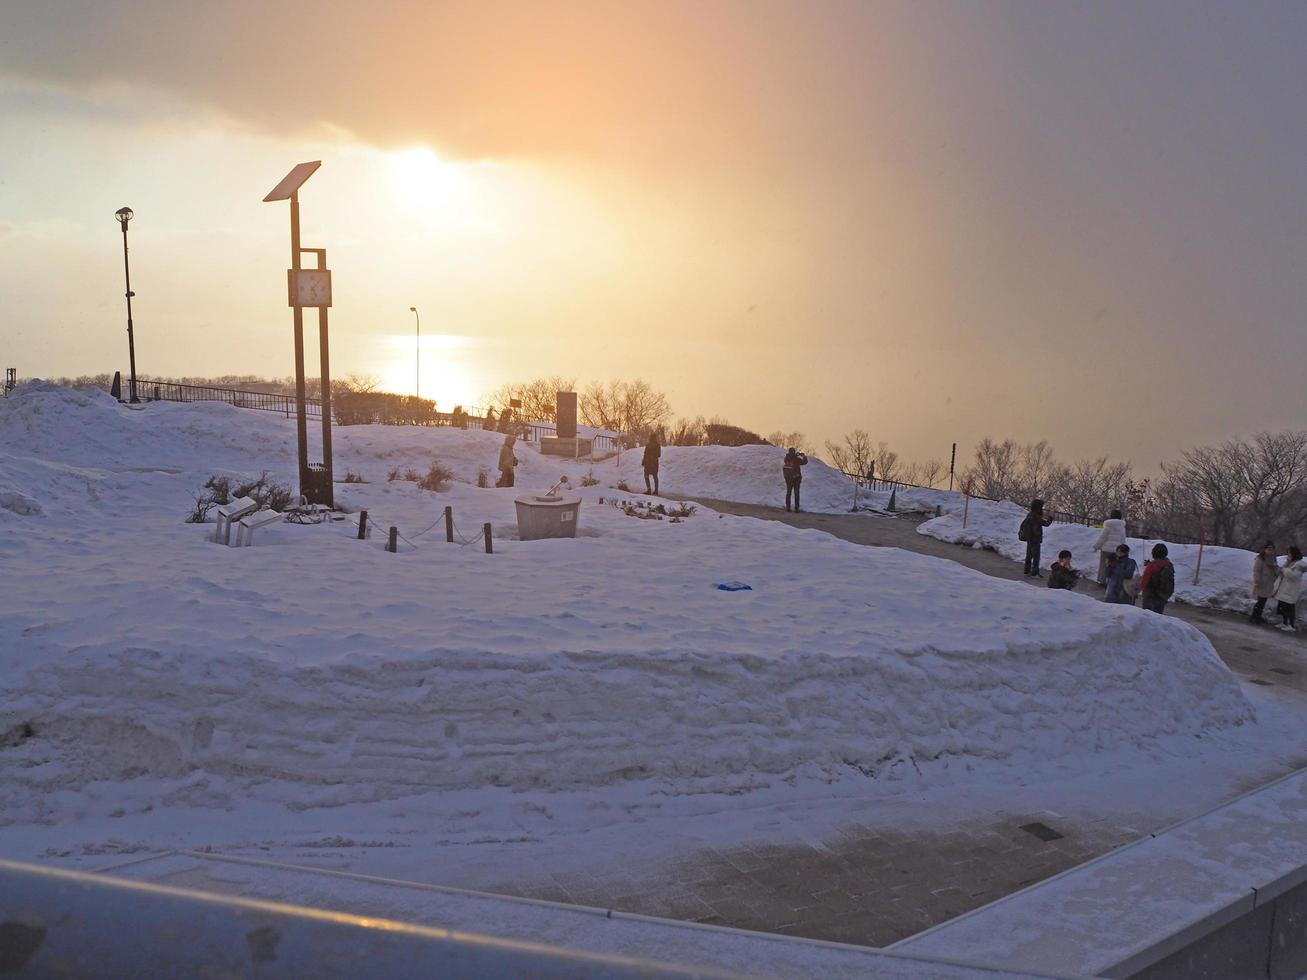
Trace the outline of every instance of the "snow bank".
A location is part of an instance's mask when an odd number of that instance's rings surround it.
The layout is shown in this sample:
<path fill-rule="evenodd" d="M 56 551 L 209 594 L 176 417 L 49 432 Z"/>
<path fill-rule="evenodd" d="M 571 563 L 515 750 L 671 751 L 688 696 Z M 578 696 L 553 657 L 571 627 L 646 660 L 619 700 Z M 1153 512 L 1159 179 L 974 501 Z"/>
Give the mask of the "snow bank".
<path fill-rule="evenodd" d="M 1239 549 L 1209 546 L 1204 547 L 1199 584 L 1193 584 L 1199 546 L 1165 542 L 1176 571 L 1176 600 L 1185 603 L 1242 611 L 1250 609 L 1253 553 Z M 966 528 L 962 527 L 962 512 L 956 511 L 926 522 L 918 528 L 919 532 L 947 542 L 989 548 L 1015 561 L 1024 561 L 1025 544 L 1017 540 L 1017 530 L 1028 510 L 1012 503 L 994 503 L 972 499 Z M 1098 555 L 1093 547 L 1100 529 L 1072 524 L 1055 523 L 1045 529 L 1041 561 L 1047 567 L 1061 549 L 1073 552 L 1073 565 L 1090 574 L 1097 574 Z M 1131 556 L 1141 563 L 1159 539 L 1130 538 Z"/>
<path fill-rule="evenodd" d="M 6 483 L 44 506 L 44 518 L 13 517 L 4 524 L 6 585 L 0 592 L 0 823 L 58 821 L 117 805 L 238 807 L 256 799 L 302 808 L 399 799 L 428 792 L 488 787 L 598 791 L 639 781 L 666 795 L 734 791 L 778 779 L 893 778 L 947 760 L 988 760 L 1020 770 L 1034 758 L 1091 758 L 1098 750 L 1147 751 L 1165 736 L 1198 736 L 1240 725 L 1253 716 L 1236 683 L 1202 635 L 1179 621 L 993 579 L 944 561 L 703 510 L 681 523 L 636 520 L 598 501 L 614 495 L 605 484 L 584 490 L 580 538 L 526 543 L 514 540 L 514 492 L 458 484 L 440 495 L 383 479 L 388 466 L 421 468 L 434 455 L 468 481 L 498 448 L 491 433 L 374 427 L 337 430 L 338 473 L 352 468 L 375 482 L 337 486 L 338 501 L 404 533 L 401 554 L 355 538 L 352 523 L 262 528 L 252 549 L 227 549 L 206 540 L 212 527 L 180 523 L 205 475 L 226 468 L 292 479 L 294 426 L 278 416 L 215 405 L 151 405 L 140 411 L 65 390 L 29 385 L 0 406 Z M 758 449 L 669 452 L 664 479 L 700 480 L 698 492 L 742 499 L 772 455 Z M 489 520 L 497 530 L 496 555 L 445 543 L 437 520 L 449 503 L 464 536 Z M 542 488 L 571 466 L 522 446 L 520 485 Z M 718 592 L 714 581 L 746 580 L 753 592 Z"/>

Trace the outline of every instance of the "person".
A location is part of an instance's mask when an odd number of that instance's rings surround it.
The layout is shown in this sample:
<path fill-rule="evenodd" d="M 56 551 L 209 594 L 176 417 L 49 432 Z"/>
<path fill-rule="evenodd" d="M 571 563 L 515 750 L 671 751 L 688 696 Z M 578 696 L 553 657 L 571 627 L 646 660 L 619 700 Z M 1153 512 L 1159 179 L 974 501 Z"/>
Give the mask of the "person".
<path fill-rule="evenodd" d="M 1277 612 L 1283 621 L 1278 628 L 1285 631 L 1296 631 L 1296 605 L 1301 592 L 1304 573 L 1307 569 L 1307 562 L 1304 562 L 1302 552 L 1295 544 L 1289 548 L 1288 560 L 1279 570 L 1279 579 L 1273 596 L 1277 602 Z"/>
<path fill-rule="evenodd" d="M 501 433 L 511 433 L 516 431 L 514 419 L 514 409 L 510 406 L 502 410 L 497 430 Z"/>
<path fill-rule="evenodd" d="M 1265 622 L 1263 615 L 1266 603 L 1275 591 L 1280 572 L 1275 548 L 1269 540 L 1253 560 L 1253 592 L 1255 603 L 1250 616 L 1250 623 L 1261 624 Z"/>
<path fill-rule="evenodd" d="M 786 452 L 783 462 L 783 471 L 786 487 L 786 511 L 791 511 L 791 497 L 793 501 L 793 511 L 800 512 L 800 490 L 802 479 L 801 467 L 807 464 L 808 460 L 806 454 L 797 451 L 796 447 L 790 447 Z"/>
<path fill-rule="evenodd" d="M 1152 560 L 1146 561 L 1140 583 L 1141 604 L 1143 608 L 1159 614 L 1163 613 L 1166 604 L 1173 594 L 1175 587 L 1174 567 L 1168 557 L 1168 550 L 1165 544 L 1159 542 L 1152 548 Z"/>
<path fill-rule="evenodd" d="M 514 467 L 517 465 L 518 461 L 513 452 L 516 439 L 514 434 L 510 433 L 506 435 L 499 454 L 498 465 L 501 475 L 496 485 L 500 487 L 513 487 L 515 483 Z"/>
<path fill-rule="evenodd" d="M 1064 549 L 1059 552 L 1057 561 L 1051 565 L 1048 583 L 1048 588 L 1073 590 L 1081 574 L 1071 566 L 1072 552 Z"/>
<path fill-rule="evenodd" d="M 642 461 L 647 493 L 658 494 L 659 490 L 659 465 L 661 453 L 661 446 L 658 434 L 653 432 L 645 446 Z"/>
<path fill-rule="evenodd" d="M 467 429 L 467 414 L 461 405 L 456 405 L 453 411 L 453 425 L 461 429 Z"/>
<path fill-rule="evenodd" d="M 1134 578 L 1137 570 L 1137 562 L 1129 557 L 1130 547 L 1124 543 L 1119 545 L 1108 563 L 1106 582 L 1105 602 L 1119 604 L 1133 604 L 1134 598 L 1128 593 L 1126 584 Z"/>
<path fill-rule="evenodd" d="M 484 431 L 495 431 L 497 426 L 495 410 L 492 405 L 487 411 L 483 421 L 482 427 Z"/>
<path fill-rule="evenodd" d="M 1033 577 L 1042 578 L 1043 576 L 1039 569 L 1040 553 L 1044 528 L 1052 524 L 1052 519 L 1043 517 L 1044 500 L 1035 498 L 1031 503 L 1029 512 L 1018 529 L 1018 540 L 1026 543 L 1026 553 L 1024 565 L 1024 574 Z"/>
<path fill-rule="evenodd" d="M 1107 563 L 1115 556 L 1117 547 L 1126 542 L 1126 526 L 1120 510 L 1116 509 L 1111 511 L 1111 517 L 1103 522 L 1102 529 L 1094 545 L 1099 554 L 1099 565 L 1097 579 L 1098 585 L 1106 585 Z"/>

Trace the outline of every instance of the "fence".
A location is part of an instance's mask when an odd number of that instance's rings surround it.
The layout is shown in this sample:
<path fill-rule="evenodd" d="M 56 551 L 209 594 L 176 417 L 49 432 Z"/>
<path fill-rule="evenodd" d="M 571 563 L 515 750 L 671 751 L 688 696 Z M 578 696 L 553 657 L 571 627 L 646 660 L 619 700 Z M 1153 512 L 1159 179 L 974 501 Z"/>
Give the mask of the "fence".
<path fill-rule="evenodd" d="M 180 383 L 137 378 L 137 397 L 142 401 L 200 402 L 205 401 L 226 403 L 236 407 L 278 412 L 289 418 L 296 414 L 296 397 L 288 394 Z M 377 418 L 374 424 L 394 424 L 457 427 L 478 430 L 487 429 L 487 419 L 482 415 L 467 413 L 457 414 L 433 411 L 428 414 L 412 414 L 401 419 Z M 512 431 L 525 441 L 537 443 L 556 434 L 552 426 L 528 422 L 510 422 L 507 428 L 500 428 L 502 420 L 491 420 L 492 431 Z M 614 452 L 620 448 L 620 438 L 597 435 L 591 437 L 593 451 Z M 308 417 L 320 419 L 322 415 L 321 399 L 306 397 L 306 412 Z M 355 412 L 344 418 L 333 407 L 333 422 L 338 425 L 361 424 Z"/>
<path fill-rule="evenodd" d="M 138 398 L 142 401 L 200 402 L 205 401 L 220 402 L 243 408 L 279 412 L 289 417 L 295 414 L 296 404 L 294 396 L 279 393 L 186 384 L 138 378 L 136 383 Z M 310 417 L 321 418 L 322 411 L 320 399 L 306 397 L 306 412 Z"/>
<path fill-rule="evenodd" d="M 1199 544 L 1199 537 L 1145 524 L 1127 522 L 1127 536 L 1144 540 L 1163 541 L 1175 544 Z M 1083 525 L 1091 528 L 1101 523 L 1103 515 L 1076 514 L 1046 508 L 1044 514 L 1059 523 Z M 873 490 L 915 489 L 941 491 L 936 487 L 928 487 L 902 481 L 884 480 L 870 481 L 840 470 L 851 479 L 858 480 L 861 486 L 868 486 Z M 970 498 L 995 503 L 1016 503 L 1024 507 L 1024 501 L 1001 501 L 972 492 Z"/>

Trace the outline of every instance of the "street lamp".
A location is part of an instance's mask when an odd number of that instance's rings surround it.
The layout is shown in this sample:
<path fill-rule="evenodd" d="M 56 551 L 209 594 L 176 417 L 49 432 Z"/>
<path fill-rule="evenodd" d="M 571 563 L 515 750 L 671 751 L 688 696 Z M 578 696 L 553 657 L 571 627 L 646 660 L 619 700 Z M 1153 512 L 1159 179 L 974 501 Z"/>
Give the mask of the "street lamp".
<path fill-rule="evenodd" d="M 129 341 L 130 379 L 130 403 L 137 403 L 136 374 L 134 352 L 134 339 L 131 300 L 134 294 L 130 286 L 130 275 L 128 259 L 128 243 L 127 238 L 128 224 L 135 214 L 129 207 L 124 206 L 115 213 L 121 227 L 123 238 L 124 265 L 127 311 L 127 329 Z"/>
<path fill-rule="evenodd" d="M 420 398 L 420 316 L 416 307 L 410 307 L 409 310 L 414 313 L 415 317 L 415 396 Z"/>

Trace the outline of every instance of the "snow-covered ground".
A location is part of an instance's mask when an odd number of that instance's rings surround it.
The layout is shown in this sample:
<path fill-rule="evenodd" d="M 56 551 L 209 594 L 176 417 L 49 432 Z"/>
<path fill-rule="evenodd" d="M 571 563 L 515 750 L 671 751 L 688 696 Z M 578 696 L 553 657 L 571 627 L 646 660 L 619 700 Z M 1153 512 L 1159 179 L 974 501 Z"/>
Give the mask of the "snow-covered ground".
<path fill-rule="evenodd" d="M 372 482 L 336 485 L 338 503 L 404 533 L 399 554 L 355 537 L 353 522 L 263 527 L 248 550 L 212 543 L 212 526 L 182 523 L 203 480 L 213 472 L 294 479 L 294 423 L 275 415 L 216 404 L 121 406 L 105 396 L 32 383 L 0 405 L 0 851 L 11 857 L 69 856 L 176 846 L 289 848 L 347 831 L 386 846 L 505 843 L 584 834 L 645 816 L 718 812 L 720 833 L 753 826 L 746 811 L 761 800 L 890 796 L 922 790 L 999 793 L 1044 772 L 1152 783 L 1189 765 L 1237 782 L 1271 737 L 1239 685 L 1199 632 L 1176 620 L 1000 581 L 947 562 L 894 550 L 859 547 L 818 532 L 700 510 L 682 522 L 636 520 L 610 505 L 617 480 L 638 478 L 638 452 L 591 467 L 519 447 L 518 491 L 475 488 L 478 471 L 492 473 L 500 436 L 452 429 L 366 426 L 336 429 L 336 467 Z M 768 448 L 667 450 L 663 488 L 742 501 L 773 493 L 780 459 Z M 589 474 L 577 540 L 516 541 L 514 494 Z M 441 494 L 384 479 L 392 467 L 424 470 L 434 456 L 457 476 Z M 492 522 L 497 553 L 445 543 L 438 519 L 450 504 L 463 537 Z M 810 464 L 805 491 L 820 499 L 827 468 Z M 718 591 L 725 580 L 747 581 L 753 591 Z"/>
<path fill-rule="evenodd" d="M 1254 553 L 1240 549 L 1209 546 L 1203 548 L 1201 569 L 1197 568 L 1199 546 L 1165 542 L 1175 568 L 1176 588 L 1174 600 L 1186 603 L 1247 612 L 1251 605 L 1251 577 Z M 947 542 L 991 549 L 1015 561 L 1023 561 L 1026 545 L 1017 539 L 1017 530 L 1028 510 L 1013 503 L 997 503 L 972 499 L 969 505 L 965 528 L 959 502 L 953 502 L 941 517 L 927 521 L 918 528 L 919 532 Z M 1092 549 L 1100 529 L 1074 524 L 1055 523 L 1044 530 L 1041 563 L 1046 567 L 1055 560 L 1060 550 L 1067 549 L 1073 553 L 1073 564 L 1089 576 L 1097 574 L 1098 553 Z M 1142 565 L 1159 539 L 1130 539 L 1131 556 Z M 1194 582 L 1195 570 L 1199 570 L 1198 583 Z"/>

